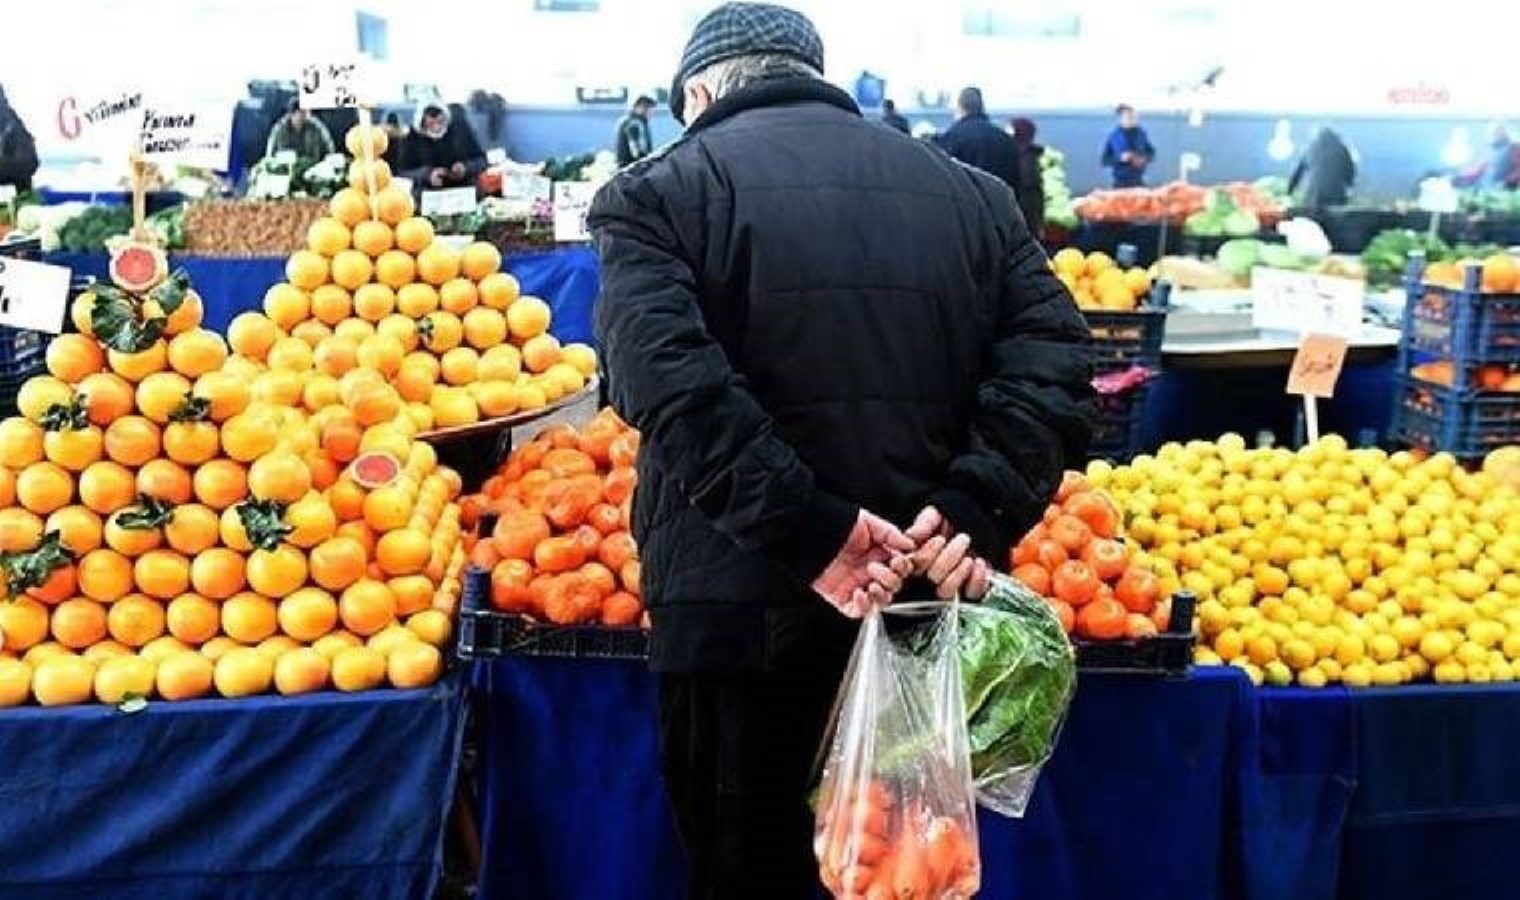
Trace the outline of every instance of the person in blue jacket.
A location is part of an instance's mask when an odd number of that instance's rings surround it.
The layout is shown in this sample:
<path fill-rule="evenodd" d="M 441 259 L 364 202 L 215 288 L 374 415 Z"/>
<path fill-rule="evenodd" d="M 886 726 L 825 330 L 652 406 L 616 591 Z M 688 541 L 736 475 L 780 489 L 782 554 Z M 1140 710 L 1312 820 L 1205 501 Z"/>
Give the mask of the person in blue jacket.
<path fill-rule="evenodd" d="M 1155 150 L 1144 129 L 1138 125 L 1138 114 L 1132 106 L 1122 104 L 1116 108 L 1117 124 L 1104 143 L 1101 165 L 1112 170 L 1114 188 L 1126 188 L 1143 186 L 1145 170 L 1155 155 Z"/>

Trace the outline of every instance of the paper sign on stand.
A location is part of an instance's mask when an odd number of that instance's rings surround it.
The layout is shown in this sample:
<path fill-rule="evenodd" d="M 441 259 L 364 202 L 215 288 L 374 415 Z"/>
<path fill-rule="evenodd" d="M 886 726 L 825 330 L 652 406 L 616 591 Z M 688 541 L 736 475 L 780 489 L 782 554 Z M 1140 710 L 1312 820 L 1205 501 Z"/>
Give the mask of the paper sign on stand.
<path fill-rule="evenodd" d="M 423 216 L 435 216 L 467 214 L 474 211 L 478 206 L 476 190 L 473 186 L 439 190 L 424 190 L 421 195 L 420 210 Z"/>
<path fill-rule="evenodd" d="M 16 328 L 58 334 L 62 332 L 67 309 L 71 272 L 68 268 L 19 259 L 0 258 L 0 325 Z"/>
<path fill-rule="evenodd" d="M 12 184 L 4 184 L 0 186 L 0 203 L 10 203 L 16 198 L 17 194 L 16 187 Z"/>
<path fill-rule="evenodd" d="M 232 114 L 230 110 L 207 106 L 189 106 L 151 103 L 146 105 L 139 120 L 138 142 L 142 159 L 157 163 L 223 171 L 227 168 L 231 142 Z"/>
<path fill-rule="evenodd" d="M 298 80 L 298 98 L 300 109 L 326 109 L 349 108 L 372 104 L 372 99 L 367 81 L 368 69 L 357 59 L 340 62 L 314 63 L 303 67 Z"/>
<path fill-rule="evenodd" d="M 1302 336 L 1290 370 L 1286 391 L 1290 394 L 1303 396 L 1307 437 L 1312 444 L 1319 439 L 1316 398 L 1332 397 L 1347 354 L 1348 342 L 1341 336 L 1311 333 Z"/>
<path fill-rule="evenodd" d="M 597 190 L 597 186 L 587 182 L 560 181 L 553 184 L 553 208 L 554 238 L 556 242 L 577 242 L 590 240 L 590 235 L 586 225 L 586 221 L 590 206 Z"/>
<path fill-rule="evenodd" d="M 1252 270 L 1252 327 L 1265 331 L 1330 334 L 1350 339 L 1361 334 L 1365 286 L 1364 281 L 1260 267 Z"/>
<path fill-rule="evenodd" d="M 525 172 L 509 172 L 503 176 L 501 197 L 508 200 L 517 200 L 532 203 L 540 201 L 549 202 L 553 197 L 553 182 L 544 176 Z"/>

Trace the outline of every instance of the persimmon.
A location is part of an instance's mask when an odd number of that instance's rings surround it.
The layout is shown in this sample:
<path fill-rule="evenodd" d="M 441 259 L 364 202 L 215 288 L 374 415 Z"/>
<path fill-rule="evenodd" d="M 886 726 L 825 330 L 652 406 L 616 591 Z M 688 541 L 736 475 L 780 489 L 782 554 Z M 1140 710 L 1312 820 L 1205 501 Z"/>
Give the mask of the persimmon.
<path fill-rule="evenodd" d="M 514 559 L 527 560 L 533 558 L 534 550 L 539 544 L 550 537 L 551 531 L 547 519 L 540 513 L 528 511 L 500 515 L 492 534 L 492 543 L 503 559 Z"/>
<path fill-rule="evenodd" d="M 1016 568 L 1020 565 L 1039 562 L 1038 552 L 1041 542 L 1048 538 L 1048 530 L 1042 521 L 1029 530 L 1019 542 L 1015 544 L 1010 553 L 1010 568 Z"/>
<path fill-rule="evenodd" d="M 1130 613 L 1126 616 L 1125 625 L 1125 637 L 1132 638 L 1143 638 L 1156 636 L 1159 630 L 1150 617 L 1137 613 Z"/>
<path fill-rule="evenodd" d="M 1092 602 L 1081 608 L 1076 614 L 1076 633 L 1083 637 L 1095 640 L 1112 640 L 1124 636 L 1128 614 L 1123 605 L 1113 600 L 1104 599 Z"/>
<path fill-rule="evenodd" d="M 544 514 L 555 527 L 562 529 L 576 528 L 582 524 L 593 507 L 602 500 L 602 482 L 594 473 L 554 481 L 547 486 L 544 493 Z"/>
<path fill-rule="evenodd" d="M 1093 530 L 1083 521 L 1073 516 L 1063 514 L 1058 516 L 1050 526 L 1050 537 L 1070 554 L 1078 554 L 1093 538 Z"/>
<path fill-rule="evenodd" d="M 635 470 L 630 467 L 616 467 L 607 476 L 605 480 L 605 497 L 609 503 L 620 504 L 633 495 L 637 482 L 637 476 Z"/>
<path fill-rule="evenodd" d="M 632 467 L 635 463 L 640 442 L 640 434 L 636 431 L 630 430 L 618 436 L 612 443 L 609 449 L 609 459 L 614 467 Z"/>
<path fill-rule="evenodd" d="M 530 588 L 534 573 L 533 566 L 524 560 L 510 559 L 498 563 L 492 571 L 490 601 L 493 607 L 504 612 L 514 613 L 531 611 L 535 605 L 533 594 Z"/>
<path fill-rule="evenodd" d="M 637 624 L 642 614 L 642 605 L 638 597 L 626 591 L 617 591 L 607 596 L 602 602 L 601 624 L 611 627 L 627 627 Z"/>
<path fill-rule="evenodd" d="M 613 571 L 620 572 L 625 565 L 636 557 L 637 551 L 637 544 L 628 532 L 617 532 L 604 537 L 598 550 L 597 559 Z"/>
<path fill-rule="evenodd" d="M 586 560 L 586 551 L 577 540 L 576 535 L 562 535 L 547 538 L 539 542 L 533 549 L 533 561 L 540 571 L 556 574 L 580 567 Z"/>
<path fill-rule="evenodd" d="M 1131 567 L 1121 575 L 1115 586 L 1115 599 L 1131 612 L 1148 614 L 1155 608 L 1160 596 L 1159 579 L 1152 573 L 1140 567 Z"/>
<path fill-rule="evenodd" d="M 1083 560 L 1100 580 L 1113 581 L 1125 573 L 1128 563 L 1128 551 L 1122 543 L 1108 538 L 1098 538 L 1088 545 L 1081 556 Z"/>
<path fill-rule="evenodd" d="M 1064 503 L 1071 497 L 1076 494 L 1091 492 L 1091 485 L 1082 473 L 1068 470 L 1063 474 L 1063 478 L 1054 498 L 1054 502 L 1060 504 Z"/>
<path fill-rule="evenodd" d="M 1054 540 L 1047 539 L 1040 542 L 1036 550 L 1035 562 L 1052 572 L 1056 570 L 1070 558 L 1065 548 Z"/>
<path fill-rule="evenodd" d="M 1069 560 L 1053 571 L 1052 578 L 1052 592 L 1057 598 L 1076 606 L 1081 606 L 1092 600 L 1098 589 L 1099 581 L 1088 566 L 1079 560 Z"/>
<path fill-rule="evenodd" d="M 1119 513 L 1112 503 L 1105 495 L 1095 492 L 1087 492 L 1074 495 L 1065 503 L 1063 508 L 1065 513 L 1083 522 L 1098 538 L 1114 538 L 1117 534 L 1120 521 Z"/>
<path fill-rule="evenodd" d="M 493 540 L 480 540 L 469 550 L 468 557 L 471 564 L 475 567 L 488 570 L 494 568 L 502 559 L 501 555 L 497 550 Z"/>
<path fill-rule="evenodd" d="M 585 518 L 585 522 L 595 528 L 605 536 L 622 529 L 622 513 L 618 506 L 606 503 L 601 503 L 593 507 Z"/>
<path fill-rule="evenodd" d="M 600 594 L 604 597 L 613 593 L 617 587 L 617 580 L 615 574 L 606 566 L 598 562 L 587 562 L 578 570 L 578 574 L 589 584 L 596 588 Z"/>
<path fill-rule="evenodd" d="M 1025 585 L 1031 590 L 1042 595 L 1050 595 L 1052 587 L 1052 582 L 1050 572 L 1038 563 L 1026 563 L 1016 567 L 1012 573 L 1014 577 Z"/>
<path fill-rule="evenodd" d="M 641 575 L 641 564 L 639 560 L 635 559 L 624 564 L 619 573 L 619 578 L 624 589 L 636 596 L 642 597 Z"/>

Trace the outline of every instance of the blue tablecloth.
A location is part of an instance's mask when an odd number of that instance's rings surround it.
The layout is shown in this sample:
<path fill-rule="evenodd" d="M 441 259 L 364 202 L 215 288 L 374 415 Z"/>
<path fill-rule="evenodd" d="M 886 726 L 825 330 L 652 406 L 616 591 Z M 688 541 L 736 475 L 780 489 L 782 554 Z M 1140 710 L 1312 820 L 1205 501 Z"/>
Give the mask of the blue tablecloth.
<path fill-rule="evenodd" d="M 456 675 L 430 690 L 311 695 L 306 697 L 154 703 L 131 716 L 102 706 L 0 710 L 0 896 L 10 900 L 201 897 L 232 898 L 428 898 L 441 870 L 442 834 L 455 784 L 464 696 Z"/>
<path fill-rule="evenodd" d="M 1520 843 L 1520 687 L 1365 690 L 1255 690 L 1234 670 L 1203 669 L 1182 680 L 1084 676 L 1060 745 L 1022 822 L 982 815 L 986 900 L 1111 900 L 1371 898 L 1510 896 L 1507 850 Z M 680 896 L 681 856 L 655 770 L 654 679 L 633 663 L 507 658 L 477 665 L 473 674 L 481 734 L 480 804 L 485 848 L 479 895 L 484 898 L 663 898 Z"/>
<path fill-rule="evenodd" d="M 541 297 L 552 306 L 552 332 L 564 342 L 591 342 L 591 313 L 599 286 L 595 254 L 589 247 L 577 246 L 541 252 L 511 255 L 504 260 L 504 268 L 518 278 L 523 292 Z M 170 265 L 184 267 L 205 304 L 205 327 L 224 333 L 230 320 L 243 311 L 260 308 L 266 289 L 284 278 L 285 259 L 273 257 L 231 258 L 175 255 Z M 103 254 L 66 253 L 60 252 L 47 255 L 46 262 L 69 267 L 79 276 L 107 277 L 108 257 Z"/>

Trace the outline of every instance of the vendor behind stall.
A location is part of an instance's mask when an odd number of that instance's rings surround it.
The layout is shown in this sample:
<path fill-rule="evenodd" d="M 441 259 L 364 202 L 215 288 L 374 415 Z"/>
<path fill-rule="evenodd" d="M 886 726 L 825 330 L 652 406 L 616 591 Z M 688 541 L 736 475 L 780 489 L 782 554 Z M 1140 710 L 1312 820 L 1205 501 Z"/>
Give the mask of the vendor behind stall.
<path fill-rule="evenodd" d="M 326 126 L 299 106 L 295 99 L 289 102 L 286 114 L 276 123 L 269 136 L 266 147 L 266 156 L 273 156 L 286 151 L 293 152 L 297 158 L 314 161 L 322 159 L 335 151 L 334 141 Z"/>
<path fill-rule="evenodd" d="M 410 179 L 418 189 L 434 189 L 472 185 L 486 166 L 484 154 L 466 123 L 457 119 L 441 106 L 429 104 L 423 108 L 415 126 L 402 143 L 396 174 Z"/>
<path fill-rule="evenodd" d="M 14 186 L 18 192 L 30 190 L 32 177 L 38 168 L 39 162 L 34 139 L 10 104 L 2 86 L 0 86 L 0 185 Z"/>
<path fill-rule="evenodd" d="M 1332 128 L 1320 127 L 1308 148 L 1292 174 L 1289 184 L 1289 193 L 1295 195 L 1300 208 L 1313 211 L 1346 204 L 1356 176 L 1355 157 L 1338 134 Z"/>

